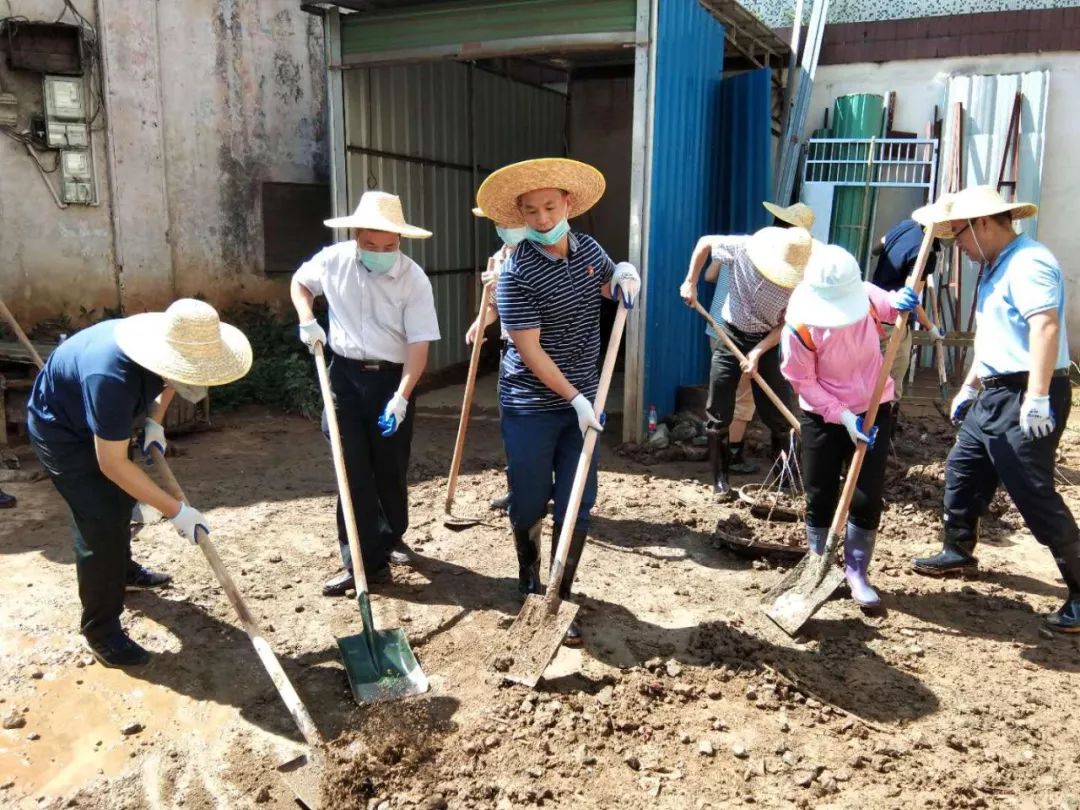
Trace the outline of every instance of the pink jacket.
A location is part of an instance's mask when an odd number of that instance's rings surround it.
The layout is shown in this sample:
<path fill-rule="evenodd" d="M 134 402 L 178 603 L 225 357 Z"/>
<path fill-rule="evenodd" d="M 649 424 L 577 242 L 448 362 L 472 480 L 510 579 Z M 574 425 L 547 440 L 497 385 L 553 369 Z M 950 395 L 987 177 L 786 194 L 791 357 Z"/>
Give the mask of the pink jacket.
<path fill-rule="evenodd" d="M 866 411 L 884 360 L 877 323 L 868 312 L 867 316 L 854 324 L 839 328 L 808 327 L 815 349 L 807 348 L 790 323 L 783 329 L 781 339 L 782 362 L 781 371 L 799 397 L 800 408 L 820 415 L 827 422 L 839 424 L 841 414 L 845 409 L 859 415 Z M 881 324 L 894 324 L 899 313 L 890 305 L 887 292 L 869 283 L 864 285 Z M 892 378 L 886 382 L 881 403 L 892 401 L 895 394 Z"/>

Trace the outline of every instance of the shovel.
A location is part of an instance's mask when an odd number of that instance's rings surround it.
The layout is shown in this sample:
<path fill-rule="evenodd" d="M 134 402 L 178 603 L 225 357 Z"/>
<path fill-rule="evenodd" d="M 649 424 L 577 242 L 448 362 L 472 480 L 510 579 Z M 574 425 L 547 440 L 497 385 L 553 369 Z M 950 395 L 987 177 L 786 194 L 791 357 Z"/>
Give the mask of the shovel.
<path fill-rule="evenodd" d="M 555 655 L 579 609 L 577 605 L 560 599 L 559 592 L 576 520 L 580 507 L 593 453 L 599 436 L 598 431 L 590 429 L 586 433 L 579 459 L 545 596 L 534 594 L 528 596 L 518 616 L 510 628 L 506 641 L 496 654 L 495 659 L 510 657 L 510 669 L 502 675 L 505 679 L 534 688 Z M 620 304 L 613 324 L 593 406 L 598 419 L 603 412 L 627 316 L 627 308 Z"/>
<path fill-rule="evenodd" d="M 12 330 L 18 340 L 28 352 L 32 360 L 39 369 L 43 368 L 44 363 L 41 357 L 17 321 L 4 302 L 0 298 L 0 315 Z"/>
<path fill-rule="evenodd" d="M 808 553 L 765 598 L 772 603 L 767 610 L 767 616 L 789 635 L 794 635 L 831 596 L 844 578 L 843 571 L 834 564 L 836 554 L 858 478 L 868 447 L 865 443 L 859 442 L 852 457 L 841 497 L 831 525 L 823 555 Z M 874 424 L 883 391 L 887 382 L 910 312 L 901 312 L 890 337 L 875 388 L 871 396 L 864 422 L 868 429 Z M 923 273 L 933 239 L 933 228 L 928 228 L 921 245 L 916 264 L 908 283 L 919 295 L 923 286 Z"/>
<path fill-rule="evenodd" d="M 377 631 L 374 625 L 356 523 L 343 454 L 335 404 L 331 390 L 322 345 L 317 343 L 314 353 L 330 436 L 333 459 L 352 563 L 362 627 L 361 634 L 336 639 L 355 700 L 362 704 L 398 699 L 405 696 L 425 693 L 429 687 L 428 680 L 419 665 L 404 633 L 400 628 Z"/>
<path fill-rule="evenodd" d="M 483 286 L 477 323 L 478 327 L 473 343 L 456 441 L 449 475 L 443 522 L 448 528 L 465 528 L 482 522 L 481 518 L 471 517 L 455 516 L 452 511 L 474 392 L 476 378 L 483 340 L 483 330 L 490 304 L 489 298 L 494 288 L 494 282 Z M 493 269 L 494 257 L 489 259 L 489 270 Z"/>
<path fill-rule="evenodd" d="M 789 423 L 797 435 L 801 435 L 801 429 L 800 424 L 778 395 L 769 386 L 756 370 L 750 373 L 753 380 L 773 403 L 781 414 Z M 741 365 L 746 362 L 746 358 L 734 343 L 724 329 L 713 319 L 709 313 L 699 302 L 695 300 L 693 307 L 712 327 L 714 331 L 725 344 L 728 350 L 734 355 Z"/>
<path fill-rule="evenodd" d="M 308 752 L 280 765 L 277 769 L 299 800 L 313 810 L 317 810 L 321 806 L 320 793 L 320 782 L 325 763 L 322 752 L 323 740 L 306 708 L 292 685 L 234 582 L 223 564 L 206 532 L 197 530 L 197 544 L 204 554 L 211 569 L 234 608 L 260 660 L 289 711 L 309 748 Z M 187 504 L 184 493 L 160 451 L 155 446 L 151 450 L 153 460 L 163 479 L 165 488 L 174 497 Z"/>

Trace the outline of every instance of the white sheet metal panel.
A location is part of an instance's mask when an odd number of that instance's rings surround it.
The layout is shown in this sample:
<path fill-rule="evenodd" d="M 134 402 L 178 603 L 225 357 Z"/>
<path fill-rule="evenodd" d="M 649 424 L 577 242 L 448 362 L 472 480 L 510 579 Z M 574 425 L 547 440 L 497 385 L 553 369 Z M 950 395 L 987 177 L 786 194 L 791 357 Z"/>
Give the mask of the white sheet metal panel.
<path fill-rule="evenodd" d="M 963 104 L 963 186 L 997 183 L 1016 92 L 1022 92 L 1017 199 L 1039 203 L 1046 138 L 1046 117 L 1050 75 L 1048 69 L 1014 74 L 952 76 L 947 85 L 941 154 L 944 165 L 953 147 L 952 107 L 957 100 Z M 966 328 L 979 266 L 962 256 L 963 298 L 960 303 L 961 321 L 953 328 Z M 1037 238 L 1038 218 L 1034 217 L 1020 222 L 1020 230 L 1033 238 Z M 948 178 L 941 177 L 938 189 L 943 189 Z"/>

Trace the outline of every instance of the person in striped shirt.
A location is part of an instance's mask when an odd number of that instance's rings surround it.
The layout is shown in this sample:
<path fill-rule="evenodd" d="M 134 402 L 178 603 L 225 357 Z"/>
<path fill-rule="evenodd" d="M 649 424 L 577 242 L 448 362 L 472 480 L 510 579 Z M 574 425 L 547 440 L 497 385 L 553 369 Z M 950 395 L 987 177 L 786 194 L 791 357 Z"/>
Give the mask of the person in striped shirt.
<path fill-rule="evenodd" d="M 540 592 L 540 534 L 549 499 L 554 495 L 555 507 L 552 554 L 564 520 L 574 520 L 573 538 L 560 589 L 560 598 L 568 598 L 585 543 L 590 512 L 597 495 L 596 456 L 595 452 L 578 515 L 566 514 L 578 460 L 587 430 L 603 431 L 591 404 L 597 389 L 601 342 L 600 318 L 602 298 L 616 299 L 631 309 L 641 285 L 637 271 L 627 263 L 614 264 L 602 247 L 589 235 L 571 232 L 567 219 L 585 213 L 600 199 L 606 186 L 602 173 L 587 164 L 560 158 L 542 158 L 504 166 L 486 179 L 477 193 L 479 207 L 496 222 L 526 228 L 526 236 L 503 266 L 497 292 L 498 311 L 511 341 L 501 365 L 499 390 L 502 434 L 507 455 L 510 490 L 509 515 L 513 529 L 519 569 L 519 591 L 522 597 Z M 575 622 L 567 633 L 566 644 L 581 644 L 581 631 Z"/>

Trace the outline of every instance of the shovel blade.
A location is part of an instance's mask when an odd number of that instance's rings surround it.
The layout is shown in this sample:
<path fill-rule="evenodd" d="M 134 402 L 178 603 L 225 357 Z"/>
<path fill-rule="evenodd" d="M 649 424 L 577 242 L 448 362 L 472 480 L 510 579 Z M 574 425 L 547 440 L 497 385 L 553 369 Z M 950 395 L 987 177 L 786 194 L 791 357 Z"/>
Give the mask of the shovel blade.
<path fill-rule="evenodd" d="M 358 596 L 363 628 L 360 634 L 336 639 L 354 698 L 362 704 L 392 700 L 429 691 L 429 682 L 419 665 L 403 631 L 399 629 L 375 631 L 368 594 L 362 592 Z"/>
<path fill-rule="evenodd" d="M 510 658 L 509 669 L 502 675 L 505 679 L 534 688 L 558 650 L 579 609 L 578 605 L 558 599 L 551 603 L 546 597 L 539 595 L 530 595 L 510 628 L 505 641 L 496 652 L 495 660 Z"/>
<path fill-rule="evenodd" d="M 460 530 L 479 525 L 485 522 L 483 518 L 476 516 L 471 516 L 455 515 L 448 511 L 443 514 L 443 525 L 452 530 Z"/>
<path fill-rule="evenodd" d="M 312 753 L 305 753 L 278 766 L 277 771 L 293 792 L 298 801 L 311 810 L 321 810 L 321 794 L 320 787 L 324 768 L 322 758 Z"/>
<path fill-rule="evenodd" d="M 799 564 L 768 594 L 771 604 L 767 610 L 768 617 L 790 636 L 794 636 L 811 617 L 832 595 L 844 580 L 844 572 L 832 563 L 832 555 L 807 554 Z"/>

